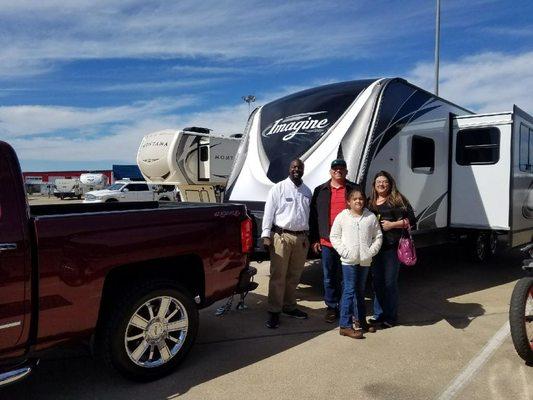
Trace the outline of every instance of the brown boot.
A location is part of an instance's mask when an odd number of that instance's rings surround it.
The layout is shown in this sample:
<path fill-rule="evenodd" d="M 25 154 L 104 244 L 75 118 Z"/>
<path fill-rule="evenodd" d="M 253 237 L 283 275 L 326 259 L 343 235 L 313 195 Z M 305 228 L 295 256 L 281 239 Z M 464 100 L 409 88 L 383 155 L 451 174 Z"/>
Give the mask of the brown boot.
<path fill-rule="evenodd" d="M 354 329 L 350 328 L 345 328 L 341 327 L 339 331 L 340 335 L 343 336 L 347 336 L 354 339 L 363 339 L 364 337 L 363 333 L 361 330 L 355 331 Z"/>

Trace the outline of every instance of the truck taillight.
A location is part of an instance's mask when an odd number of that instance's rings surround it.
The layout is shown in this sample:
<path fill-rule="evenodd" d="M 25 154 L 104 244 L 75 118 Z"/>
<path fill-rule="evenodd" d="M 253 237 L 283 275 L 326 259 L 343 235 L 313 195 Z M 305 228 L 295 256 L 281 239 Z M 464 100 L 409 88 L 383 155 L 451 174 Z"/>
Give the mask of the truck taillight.
<path fill-rule="evenodd" d="M 242 252 L 245 253 L 250 253 L 252 249 L 253 243 L 252 226 L 252 222 L 250 218 L 247 218 L 241 222 L 241 240 Z"/>

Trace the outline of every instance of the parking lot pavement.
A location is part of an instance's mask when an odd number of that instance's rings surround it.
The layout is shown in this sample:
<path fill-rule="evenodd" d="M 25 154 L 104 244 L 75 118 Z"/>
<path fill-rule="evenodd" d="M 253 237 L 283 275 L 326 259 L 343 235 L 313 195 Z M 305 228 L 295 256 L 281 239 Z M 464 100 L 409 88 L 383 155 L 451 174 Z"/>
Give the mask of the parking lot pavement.
<path fill-rule="evenodd" d="M 76 198 L 66 198 L 62 200 L 53 196 L 49 197 L 45 195 L 28 195 L 27 198 L 30 205 L 34 205 L 57 204 L 67 204 L 82 203 L 83 201 Z"/>
<path fill-rule="evenodd" d="M 421 252 L 419 265 L 402 271 L 400 278 L 401 297 L 399 326 L 367 335 L 365 340 L 358 341 L 339 336 L 337 328 L 323 322 L 324 307 L 321 298 L 321 279 L 320 264 L 316 261 L 309 262 L 298 290 L 301 307 L 309 313 L 311 319 L 304 321 L 282 317 L 279 330 L 265 329 L 266 303 L 269 262 L 257 263 L 259 288 L 247 298 L 248 309 L 240 311 L 233 310 L 221 317 L 215 317 L 214 312 L 221 302 L 201 312 L 200 336 L 187 359 L 175 373 L 159 381 L 143 384 L 132 383 L 103 368 L 91 359 L 86 348 L 74 347 L 51 353 L 25 382 L 0 390 L 0 399 L 255 399 L 321 399 L 330 398 L 375 399 L 531 399 L 533 392 L 533 368 L 525 366 L 515 352 L 505 327 L 510 296 L 514 282 L 521 276 L 520 259 L 516 256 L 504 256 L 483 265 L 467 264 L 459 247 L 443 247 Z"/>

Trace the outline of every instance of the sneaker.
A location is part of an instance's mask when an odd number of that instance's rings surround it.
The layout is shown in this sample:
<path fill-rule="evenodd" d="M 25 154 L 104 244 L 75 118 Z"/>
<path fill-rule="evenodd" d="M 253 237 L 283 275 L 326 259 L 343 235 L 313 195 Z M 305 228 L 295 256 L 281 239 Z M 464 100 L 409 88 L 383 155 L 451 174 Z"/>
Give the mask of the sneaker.
<path fill-rule="evenodd" d="M 279 327 L 279 313 L 269 312 L 269 318 L 266 322 L 266 324 L 267 328 L 271 329 L 275 329 Z"/>
<path fill-rule="evenodd" d="M 283 311 L 283 314 L 298 319 L 306 319 L 308 318 L 308 314 L 296 308 L 295 309 L 288 311 Z"/>
<path fill-rule="evenodd" d="M 383 322 L 383 318 L 381 317 L 373 317 L 375 316 L 368 318 L 368 322 L 371 324 L 379 324 Z"/>
<path fill-rule="evenodd" d="M 363 333 L 361 330 L 357 330 L 357 331 L 351 328 L 346 328 L 340 327 L 339 332 L 340 335 L 343 336 L 347 336 L 354 339 L 363 339 L 364 337 Z"/>
<path fill-rule="evenodd" d="M 353 327 L 355 331 L 360 330 L 365 333 L 374 333 L 377 331 L 376 330 L 375 326 L 372 325 L 365 322 L 361 323 L 360 322 L 359 320 L 354 320 L 353 323 Z"/>
<path fill-rule="evenodd" d="M 336 321 L 338 312 L 337 313 L 337 309 L 328 307 L 325 314 L 325 322 L 328 323 L 333 323 Z"/>
<path fill-rule="evenodd" d="M 363 332 L 374 333 L 376 332 L 376 327 L 370 324 L 364 324 L 362 327 Z"/>

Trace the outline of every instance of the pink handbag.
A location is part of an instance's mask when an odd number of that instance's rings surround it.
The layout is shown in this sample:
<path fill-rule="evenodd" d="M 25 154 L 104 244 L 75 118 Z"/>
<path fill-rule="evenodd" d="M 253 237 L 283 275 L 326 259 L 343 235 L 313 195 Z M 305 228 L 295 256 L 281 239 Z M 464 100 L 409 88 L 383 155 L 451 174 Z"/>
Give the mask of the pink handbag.
<path fill-rule="evenodd" d="M 401 263 L 407 266 L 411 266 L 415 265 L 417 261 L 417 257 L 414 242 L 411 235 L 410 227 L 403 229 L 401 239 L 400 237 L 398 245 L 397 254 L 398 258 Z"/>

